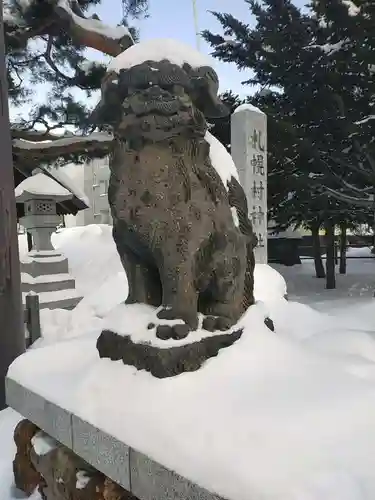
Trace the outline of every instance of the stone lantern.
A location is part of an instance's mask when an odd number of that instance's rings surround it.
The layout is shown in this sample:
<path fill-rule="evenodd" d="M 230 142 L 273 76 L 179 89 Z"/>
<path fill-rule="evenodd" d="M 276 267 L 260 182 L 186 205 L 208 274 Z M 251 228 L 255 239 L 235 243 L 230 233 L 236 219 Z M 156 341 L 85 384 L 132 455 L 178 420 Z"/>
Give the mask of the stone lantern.
<path fill-rule="evenodd" d="M 81 299 L 75 289 L 75 281 L 69 274 L 68 262 L 67 258 L 53 248 L 51 241 L 51 237 L 62 219 L 57 214 L 56 204 L 71 199 L 74 195 L 52 178 L 37 170 L 33 175 L 19 184 L 15 190 L 16 203 L 24 203 L 24 216 L 19 221 L 32 236 L 33 246 L 31 250 L 21 261 L 21 276 L 23 299 L 27 293 L 33 292 L 39 294 L 40 308 L 48 308 L 53 309 L 57 308 L 70 309 L 74 308 Z"/>

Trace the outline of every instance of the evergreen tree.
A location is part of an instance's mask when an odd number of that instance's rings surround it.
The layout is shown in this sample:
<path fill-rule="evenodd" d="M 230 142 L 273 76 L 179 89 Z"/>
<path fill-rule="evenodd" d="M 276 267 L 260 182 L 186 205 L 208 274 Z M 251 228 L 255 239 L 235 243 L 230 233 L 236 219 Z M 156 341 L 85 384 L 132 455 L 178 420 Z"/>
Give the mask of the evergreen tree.
<path fill-rule="evenodd" d="M 229 112 L 228 116 L 221 118 L 216 119 L 212 119 L 210 125 L 210 131 L 226 148 L 230 153 L 231 147 L 231 116 L 237 107 L 243 103 L 244 101 L 240 99 L 240 97 L 231 91 L 227 91 L 222 93 L 219 97 L 226 106 Z"/>
<path fill-rule="evenodd" d="M 369 76 L 373 51 L 365 48 L 365 37 L 374 32 L 372 19 L 373 7 L 366 1 L 361 7 L 367 20 L 365 28 L 361 17 L 361 29 L 353 20 L 353 5 L 348 1 L 343 3 L 315 0 L 312 15 L 304 14 L 288 0 L 266 0 L 261 4 L 253 0 L 245 0 L 257 22 L 253 29 L 229 14 L 213 13 L 222 25 L 224 37 L 206 31 L 202 34 L 214 49 L 213 56 L 228 62 L 234 62 L 238 68 L 252 70 L 254 75 L 244 83 L 259 86 L 268 91 L 265 99 L 263 91 L 253 99 L 268 116 L 269 136 L 269 197 L 270 213 L 280 226 L 305 222 L 313 225 L 315 229 L 324 223 L 330 229 L 333 224 L 353 220 L 353 211 L 325 189 L 321 189 L 322 184 L 330 188 L 337 183 L 338 162 L 333 159 L 352 153 L 354 136 L 366 141 L 373 137 L 370 130 L 367 137 L 357 121 L 371 122 L 368 115 L 373 94 Z M 349 62 L 350 50 L 355 47 L 357 59 Z M 346 15 L 344 29 L 340 23 L 341 16 Z M 349 178 L 353 180 L 353 172 L 348 172 Z M 360 38 L 357 32 L 363 28 Z M 349 51 L 341 51 L 347 46 Z"/>

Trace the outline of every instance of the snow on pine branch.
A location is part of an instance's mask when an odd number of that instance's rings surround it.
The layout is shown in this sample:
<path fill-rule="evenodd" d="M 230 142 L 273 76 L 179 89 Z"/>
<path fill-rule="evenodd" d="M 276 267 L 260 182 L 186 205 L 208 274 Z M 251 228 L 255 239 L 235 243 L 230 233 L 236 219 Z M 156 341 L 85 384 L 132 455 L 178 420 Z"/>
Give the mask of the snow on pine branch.
<path fill-rule="evenodd" d="M 21 44 L 26 44 L 29 39 L 56 34 L 56 30 L 64 30 L 71 39 L 76 43 L 80 45 L 95 49 L 105 54 L 115 57 L 135 43 L 130 32 L 125 26 L 109 26 L 100 21 L 97 15 L 87 19 L 82 12 L 78 11 L 72 6 L 73 0 L 42 0 L 50 5 L 51 11 L 49 18 L 44 19 L 36 18 L 32 20 L 32 25 L 26 24 L 27 16 L 28 12 L 32 15 L 33 6 L 40 0 L 19 0 L 19 8 L 15 10 L 9 2 L 5 3 L 5 21 L 7 25 L 7 34 L 18 41 Z"/>
<path fill-rule="evenodd" d="M 356 122 L 355 121 L 355 125 L 361 125 L 366 123 L 372 120 L 375 120 L 375 115 L 370 115 L 366 117 Z"/>
<path fill-rule="evenodd" d="M 84 136 L 72 136 L 60 138 L 55 140 L 41 141 L 35 142 L 22 139 L 14 139 L 12 143 L 13 147 L 13 152 L 16 156 L 33 157 L 37 156 L 45 158 L 74 153 L 82 152 L 82 153 L 99 149 L 103 151 L 109 150 L 114 137 L 106 133 L 99 132 Z"/>
<path fill-rule="evenodd" d="M 106 25 L 96 18 L 87 18 L 81 17 L 74 13 L 70 5 L 69 0 L 58 0 L 56 9 L 61 18 L 69 19 L 73 34 L 82 39 L 83 42 L 89 46 L 102 52 L 115 56 L 135 43 L 130 32 L 125 26 L 110 26 Z"/>
<path fill-rule="evenodd" d="M 343 5 L 345 5 L 348 9 L 348 15 L 352 17 L 357 16 L 360 12 L 361 9 L 351 0 L 341 0 Z"/>
<path fill-rule="evenodd" d="M 345 39 L 333 44 L 327 43 L 322 45 L 316 44 L 309 45 L 305 47 L 306 50 L 311 49 L 315 49 L 313 48 L 319 49 L 328 55 L 332 55 L 342 49 L 347 42 L 348 44 L 349 40 Z"/>

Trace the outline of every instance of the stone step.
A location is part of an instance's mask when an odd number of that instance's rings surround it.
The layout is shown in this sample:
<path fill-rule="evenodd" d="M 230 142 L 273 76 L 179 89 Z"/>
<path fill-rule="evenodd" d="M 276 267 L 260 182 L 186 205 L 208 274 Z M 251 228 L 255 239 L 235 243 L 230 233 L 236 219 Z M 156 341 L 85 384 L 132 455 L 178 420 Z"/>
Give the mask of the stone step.
<path fill-rule="evenodd" d="M 82 298 L 75 289 L 66 289 L 62 290 L 43 292 L 38 294 L 39 298 L 40 309 L 62 309 L 71 310 L 75 308 Z M 26 293 L 22 293 L 24 305 L 25 303 Z"/>
<path fill-rule="evenodd" d="M 71 289 L 75 289 L 75 280 L 68 274 L 45 275 L 35 278 L 22 272 L 21 278 L 22 288 L 22 292 L 26 293 L 31 292 L 39 293 L 63 290 Z"/>
<path fill-rule="evenodd" d="M 56 256 L 43 257 L 43 258 L 27 256 L 27 260 L 23 260 L 21 263 L 21 272 L 26 273 L 30 275 L 35 278 L 42 275 L 46 275 L 67 274 L 69 271 L 67 258 L 61 255 L 54 255 Z"/>

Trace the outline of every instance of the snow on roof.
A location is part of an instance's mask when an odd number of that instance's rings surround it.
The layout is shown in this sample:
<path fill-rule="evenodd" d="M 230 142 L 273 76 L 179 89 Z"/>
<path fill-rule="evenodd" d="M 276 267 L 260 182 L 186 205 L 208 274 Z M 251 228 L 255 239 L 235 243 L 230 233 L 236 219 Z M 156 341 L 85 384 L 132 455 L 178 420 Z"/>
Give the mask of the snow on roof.
<path fill-rule="evenodd" d="M 228 152 L 222 143 L 214 137 L 211 133 L 207 131 L 205 136 L 205 140 L 210 144 L 210 159 L 213 166 L 217 172 L 221 179 L 226 189 L 228 190 L 228 184 L 233 176 L 237 180 L 239 180 L 237 169 L 230 154 Z"/>
<path fill-rule="evenodd" d="M 27 178 L 18 185 L 15 189 L 15 197 L 18 198 L 27 193 L 31 195 L 50 196 L 59 198 L 63 197 L 67 199 L 72 198 L 72 193 L 70 192 L 60 184 L 50 177 L 42 173 L 38 173 L 35 175 L 33 175 Z"/>
<path fill-rule="evenodd" d="M 262 111 L 257 107 L 249 103 L 245 103 L 243 104 L 242 104 L 235 109 L 234 113 L 236 113 L 248 110 L 250 111 L 254 111 L 263 114 L 265 113 Z"/>
<path fill-rule="evenodd" d="M 179 41 L 172 39 L 151 39 L 134 45 L 127 49 L 111 61 L 108 67 L 108 71 L 118 72 L 122 69 L 128 69 L 149 60 L 158 62 L 164 59 L 168 60 L 172 63 L 181 66 L 186 63 L 193 67 L 212 66 L 213 62 L 210 57 L 199 52 L 193 48 Z"/>

